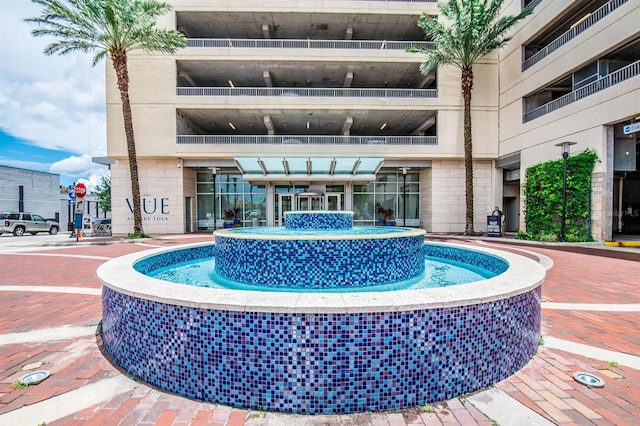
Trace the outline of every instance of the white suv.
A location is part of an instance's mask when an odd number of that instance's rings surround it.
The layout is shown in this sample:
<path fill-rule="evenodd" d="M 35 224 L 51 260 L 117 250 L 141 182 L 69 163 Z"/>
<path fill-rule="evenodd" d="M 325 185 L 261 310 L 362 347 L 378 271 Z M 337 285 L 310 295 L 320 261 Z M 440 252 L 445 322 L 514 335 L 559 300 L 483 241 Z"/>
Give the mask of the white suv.
<path fill-rule="evenodd" d="M 57 234 L 60 227 L 58 222 L 51 220 L 45 220 L 42 216 L 34 214 L 22 212 L 8 212 L 6 213 L 0 213 L 0 234 L 5 233 L 11 233 L 15 236 L 22 236 L 26 232 L 30 233 L 34 235 L 40 232 L 47 232 L 52 235 Z"/>

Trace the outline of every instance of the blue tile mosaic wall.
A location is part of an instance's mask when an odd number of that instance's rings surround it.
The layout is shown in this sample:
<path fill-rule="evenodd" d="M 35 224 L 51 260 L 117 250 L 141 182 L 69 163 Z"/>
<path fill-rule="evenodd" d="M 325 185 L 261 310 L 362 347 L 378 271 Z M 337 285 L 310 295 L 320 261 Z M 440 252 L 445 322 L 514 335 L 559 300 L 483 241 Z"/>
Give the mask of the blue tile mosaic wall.
<path fill-rule="evenodd" d="M 444 400 L 488 386 L 505 378 L 522 368 L 536 351 L 540 336 L 540 288 L 511 298 L 477 305 L 398 312 L 323 314 L 268 313 L 209 310 L 160 303 L 125 295 L 103 287 L 103 342 L 108 353 L 121 367 L 138 378 L 162 389 L 191 398 L 239 407 L 306 414 L 363 412 L 401 409 Z"/>
<path fill-rule="evenodd" d="M 302 212 L 284 212 L 285 227 L 289 229 L 319 230 L 324 229 L 351 229 L 353 222 L 353 212 Z"/>
<path fill-rule="evenodd" d="M 453 247 L 437 245 L 425 244 L 423 247 L 424 255 L 438 259 L 445 259 L 468 264 L 491 272 L 498 275 L 506 271 L 509 266 L 507 262 L 500 258 L 489 254 L 478 252 L 468 249 L 464 249 Z"/>
<path fill-rule="evenodd" d="M 327 288 L 362 287 L 392 283 L 413 278 L 424 273 L 423 236 L 400 236 L 392 238 L 349 239 L 302 239 L 296 240 L 256 239 L 247 239 L 216 236 L 217 249 L 215 272 L 225 278 L 247 284 L 273 287 L 306 288 L 318 289 Z"/>
<path fill-rule="evenodd" d="M 133 265 L 134 269 L 139 272 L 146 275 L 159 269 L 185 262 L 206 258 L 216 257 L 217 247 L 213 244 L 210 245 L 198 246 L 191 247 L 187 249 L 183 249 L 165 252 L 161 254 L 142 259 Z"/>

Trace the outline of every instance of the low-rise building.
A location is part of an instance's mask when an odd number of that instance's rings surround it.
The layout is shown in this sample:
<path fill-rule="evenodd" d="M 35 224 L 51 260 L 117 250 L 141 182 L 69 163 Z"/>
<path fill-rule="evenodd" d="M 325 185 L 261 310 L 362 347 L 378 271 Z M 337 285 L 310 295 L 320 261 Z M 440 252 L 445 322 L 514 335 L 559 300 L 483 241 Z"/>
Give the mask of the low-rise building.
<path fill-rule="evenodd" d="M 56 174 L 0 165 L 0 211 L 27 212 L 38 214 L 45 218 L 54 219 L 59 222 L 61 211 L 59 197 L 60 176 Z"/>

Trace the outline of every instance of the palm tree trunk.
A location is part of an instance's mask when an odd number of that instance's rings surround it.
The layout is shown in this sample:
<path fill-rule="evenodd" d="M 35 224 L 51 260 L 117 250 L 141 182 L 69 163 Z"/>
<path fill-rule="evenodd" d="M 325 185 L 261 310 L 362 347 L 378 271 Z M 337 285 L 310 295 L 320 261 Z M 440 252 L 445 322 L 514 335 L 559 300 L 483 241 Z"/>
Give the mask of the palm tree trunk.
<path fill-rule="evenodd" d="M 475 234 L 474 227 L 474 204 L 473 181 L 473 155 L 471 113 L 471 104 L 473 80 L 473 73 L 472 69 L 462 69 L 461 85 L 462 89 L 464 105 L 464 154 L 465 176 L 465 196 L 466 206 L 465 217 L 466 221 L 465 232 L 466 236 Z"/>
<path fill-rule="evenodd" d="M 129 82 L 126 52 L 118 51 L 111 51 L 111 57 L 116 74 L 118 87 L 120 91 L 122 106 L 129 164 L 131 181 L 132 200 L 134 220 L 134 226 L 133 235 L 140 236 L 144 235 L 141 212 L 141 201 L 137 160 L 131 108 L 128 90 Z"/>

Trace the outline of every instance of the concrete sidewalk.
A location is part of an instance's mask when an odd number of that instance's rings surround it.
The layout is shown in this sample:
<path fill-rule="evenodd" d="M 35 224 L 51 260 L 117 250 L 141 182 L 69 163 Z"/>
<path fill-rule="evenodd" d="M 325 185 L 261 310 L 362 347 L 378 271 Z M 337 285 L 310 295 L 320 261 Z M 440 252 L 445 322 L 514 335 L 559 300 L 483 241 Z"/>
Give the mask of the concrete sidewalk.
<path fill-rule="evenodd" d="M 77 424 L 114 425 L 143 424 L 284 425 L 520 425 L 567 424 L 590 425 L 640 425 L 640 252 L 586 246 L 575 252 L 575 246 L 525 244 L 507 239 L 457 237 L 455 241 L 475 245 L 489 245 L 537 259 L 549 269 L 543 288 L 543 345 L 525 368 L 488 390 L 423 407 L 393 412 L 330 416 L 306 416 L 246 410 L 191 400 L 162 392 L 128 378 L 105 358 L 96 329 L 101 319 L 100 286 L 95 273 L 96 268 L 107 259 L 142 250 L 210 240 L 211 234 L 169 236 L 136 242 L 116 238 L 84 239 L 76 244 L 68 241 L 48 242 L 32 239 L 32 244 L 0 242 L 0 416 L 0 425 L 73 425 Z M 14 386 L 22 375 L 38 369 L 48 370 L 53 374 L 40 384 L 21 388 Z M 579 371 L 592 373 L 605 380 L 605 388 L 590 388 L 575 381 L 572 374 Z M 439 241 L 451 238 L 439 235 Z"/>

